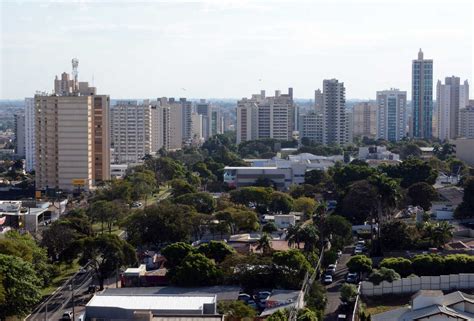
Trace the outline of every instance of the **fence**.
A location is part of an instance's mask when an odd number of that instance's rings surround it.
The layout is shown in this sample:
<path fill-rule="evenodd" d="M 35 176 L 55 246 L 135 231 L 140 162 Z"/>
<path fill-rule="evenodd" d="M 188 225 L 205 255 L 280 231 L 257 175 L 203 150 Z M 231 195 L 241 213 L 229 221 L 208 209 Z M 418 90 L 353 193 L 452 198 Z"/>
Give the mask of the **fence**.
<path fill-rule="evenodd" d="M 365 281 L 361 282 L 361 294 L 368 296 L 375 296 L 387 294 L 392 294 L 413 293 L 422 290 L 446 290 L 469 289 L 474 289 L 474 273 L 458 274 L 434 276 L 409 277 L 394 281 L 392 283 L 384 281 L 378 285 L 374 285 L 373 283 Z"/>

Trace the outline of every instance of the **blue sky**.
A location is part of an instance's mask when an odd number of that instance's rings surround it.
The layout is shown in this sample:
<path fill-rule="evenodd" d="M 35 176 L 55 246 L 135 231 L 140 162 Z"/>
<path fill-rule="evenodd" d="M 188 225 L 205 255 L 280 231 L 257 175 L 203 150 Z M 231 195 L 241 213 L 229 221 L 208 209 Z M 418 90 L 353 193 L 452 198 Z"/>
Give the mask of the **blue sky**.
<path fill-rule="evenodd" d="M 263 89 L 270 91 L 294 87 L 295 97 L 312 97 L 314 90 L 320 87 L 323 79 L 337 78 L 345 82 L 347 98 L 375 98 L 375 91 L 393 87 L 410 91 L 411 60 L 415 58 L 420 47 L 425 51 L 425 57 L 434 59 L 435 80 L 450 75 L 456 75 L 473 82 L 473 2 L 469 0 L 398 0 L 375 0 L 251 1 L 241 0 L 146 2 L 137 3 L 130 1 L 2 1 L 0 5 L 1 14 L 0 65 L 0 99 L 22 98 L 33 95 L 36 90 L 52 91 L 54 75 L 71 69 L 71 57 L 79 58 L 79 78 L 84 81 L 93 81 L 100 93 L 109 94 L 113 98 L 153 98 L 158 96 L 204 98 L 244 97 Z"/>

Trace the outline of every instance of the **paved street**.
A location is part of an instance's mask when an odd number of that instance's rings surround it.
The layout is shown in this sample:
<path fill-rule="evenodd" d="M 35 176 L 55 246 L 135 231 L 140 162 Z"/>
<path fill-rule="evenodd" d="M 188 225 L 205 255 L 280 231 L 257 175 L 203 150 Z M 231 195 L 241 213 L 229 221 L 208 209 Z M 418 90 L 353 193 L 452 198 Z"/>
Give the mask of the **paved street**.
<path fill-rule="evenodd" d="M 338 262 L 335 275 L 333 276 L 334 282 L 326 287 L 327 291 L 327 296 L 328 302 L 325 311 L 325 318 L 324 320 L 328 321 L 337 320 L 338 308 L 341 302 L 340 299 L 340 288 L 344 282 L 344 278 L 348 270 L 346 265 L 350 258 L 351 254 L 352 248 L 345 248 L 344 252 Z"/>

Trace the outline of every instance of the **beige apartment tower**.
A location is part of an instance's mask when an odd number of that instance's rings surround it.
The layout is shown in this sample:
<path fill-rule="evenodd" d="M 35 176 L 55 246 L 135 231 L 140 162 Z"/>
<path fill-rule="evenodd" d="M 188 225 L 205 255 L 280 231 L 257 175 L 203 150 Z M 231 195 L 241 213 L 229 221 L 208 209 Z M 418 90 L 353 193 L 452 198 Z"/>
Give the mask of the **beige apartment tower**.
<path fill-rule="evenodd" d="M 363 137 L 374 138 L 377 134 L 377 108 L 375 103 L 371 102 L 362 102 L 355 105 L 353 109 L 353 135 L 356 137 Z"/>
<path fill-rule="evenodd" d="M 78 187 L 89 191 L 98 183 L 110 179 L 110 167 L 109 96 L 103 95 L 95 95 L 95 88 L 88 87 L 87 83 L 81 83 L 86 85 L 76 89 L 71 93 L 62 90 L 63 95 L 58 94 L 50 95 L 35 95 L 35 152 L 36 162 L 35 166 L 36 184 L 36 189 L 55 188 L 70 191 Z"/>

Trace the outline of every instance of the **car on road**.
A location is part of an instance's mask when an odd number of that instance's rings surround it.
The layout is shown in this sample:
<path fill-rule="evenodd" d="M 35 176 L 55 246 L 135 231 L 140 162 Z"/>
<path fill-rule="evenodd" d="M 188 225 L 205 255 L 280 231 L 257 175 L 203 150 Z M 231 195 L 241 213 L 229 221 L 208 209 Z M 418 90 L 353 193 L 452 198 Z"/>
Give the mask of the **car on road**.
<path fill-rule="evenodd" d="M 333 281 L 333 279 L 331 275 L 326 274 L 324 277 L 323 282 L 323 283 L 327 285 L 332 283 Z"/>
<path fill-rule="evenodd" d="M 326 274 L 334 275 L 336 271 L 336 264 L 330 264 L 326 269 Z"/>
<path fill-rule="evenodd" d="M 358 277 L 357 273 L 348 273 L 346 276 L 346 281 L 347 283 L 351 283 L 354 284 L 358 282 Z"/>
<path fill-rule="evenodd" d="M 337 321 L 346 321 L 347 317 L 345 314 L 339 314 L 337 317 Z"/>
<path fill-rule="evenodd" d="M 267 299 L 271 296 L 271 292 L 269 291 L 261 291 L 257 293 L 256 298 L 256 299 L 260 301 L 264 301 L 269 300 Z"/>
<path fill-rule="evenodd" d="M 61 320 L 71 320 L 73 319 L 73 315 L 72 311 L 67 311 L 63 313 Z"/>
<path fill-rule="evenodd" d="M 238 300 L 242 301 L 247 302 L 252 300 L 253 301 L 252 297 L 248 294 L 244 293 L 242 293 L 238 295 Z"/>
<path fill-rule="evenodd" d="M 133 208 L 138 208 L 142 207 L 142 203 L 140 202 L 133 202 L 131 206 Z"/>

